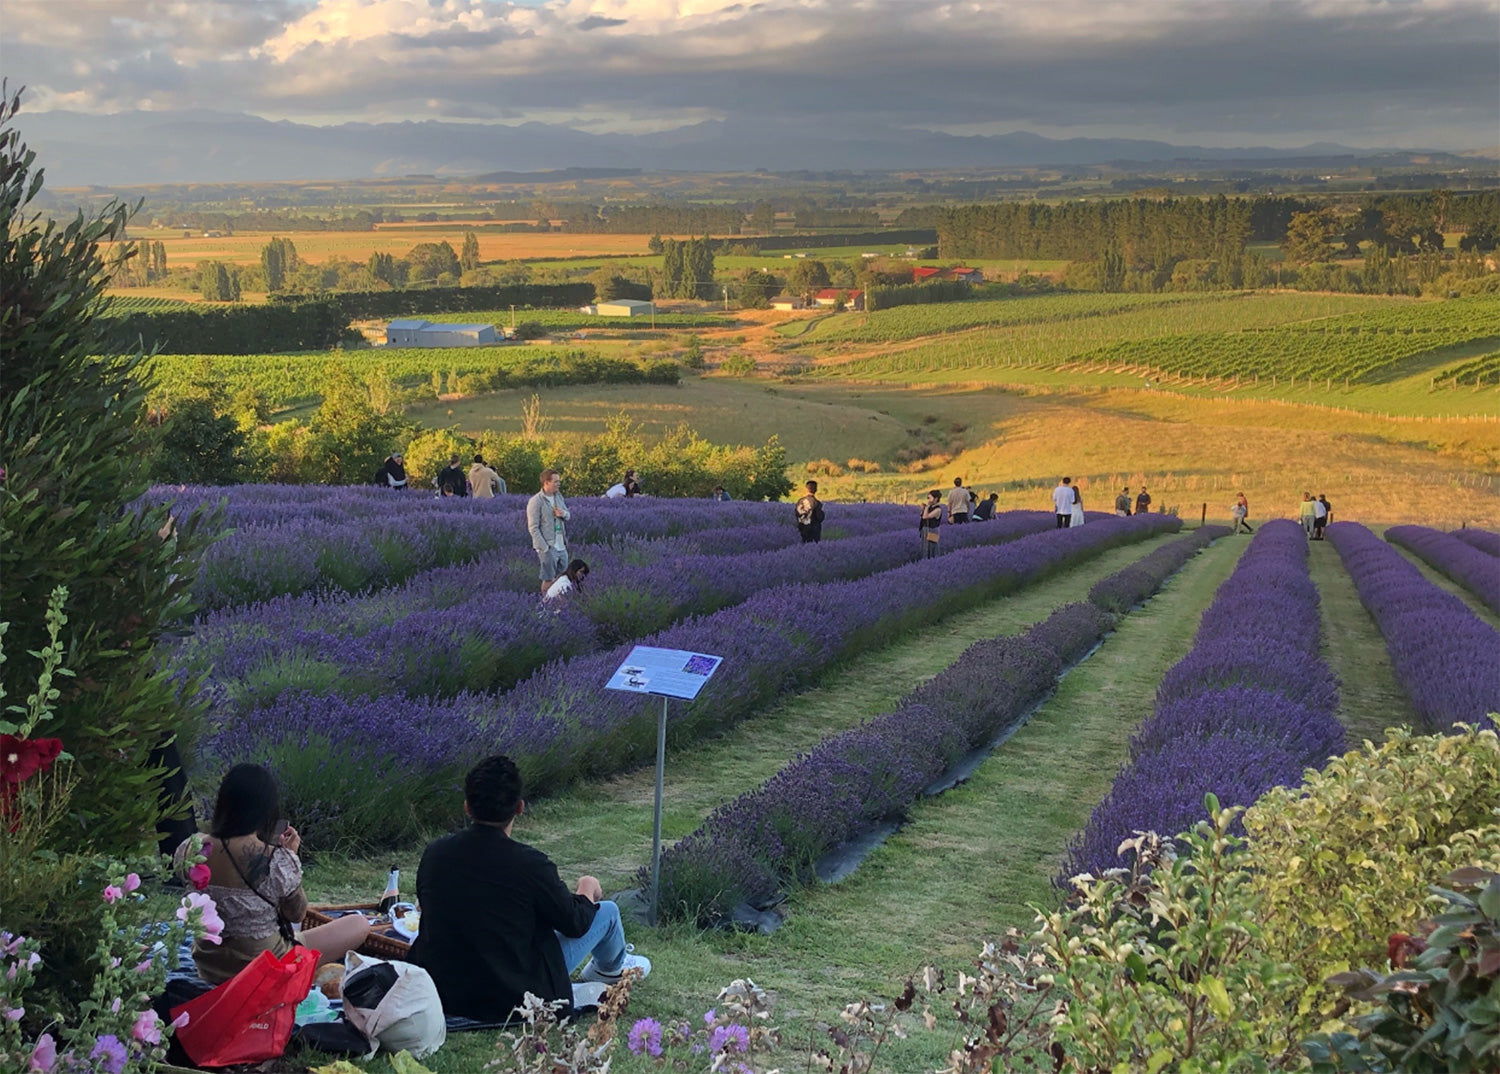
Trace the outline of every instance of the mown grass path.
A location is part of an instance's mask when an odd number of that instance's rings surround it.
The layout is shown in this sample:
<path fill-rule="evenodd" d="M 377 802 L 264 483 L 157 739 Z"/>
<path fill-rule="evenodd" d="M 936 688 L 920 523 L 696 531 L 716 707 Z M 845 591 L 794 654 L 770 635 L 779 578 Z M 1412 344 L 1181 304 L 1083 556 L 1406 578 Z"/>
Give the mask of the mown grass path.
<path fill-rule="evenodd" d="M 685 925 L 631 930 L 631 939 L 656 962 L 652 977 L 636 989 L 631 1017 L 696 1018 L 728 980 L 747 975 L 778 994 L 778 1023 L 798 1042 L 854 998 L 890 993 L 899 977 L 934 959 L 955 968 L 966 961 L 980 938 L 1031 919 L 1024 903 L 1049 899 L 1049 882 L 1065 843 L 1108 789 L 1135 725 L 1149 713 L 1160 676 L 1190 648 L 1199 617 L 1245 545 L 1223 539 L 1187 565 L 1151 603 L 1131 614 L 1094 655 L 1067 675 L 1053 698 L 963 786 L 917 806 L 912 821 L 841 884 L 798 891 L 791 899 L 789 921 L 774 936 L 706 932 Z M 717 739 L 671 755 L 668 764 L 668 837 L 685 835 L 712 807 L 768 777 L 791 757 L 823 736 L 887 708 L 915 684 L 948 666 L 970 643 L 1037 622 L 1059 604 L 1083 598 L 1093 582 L 1151 550 L 1151 543 L 1109 551 L 1097 560 L 844 666 L 821 685 Z M 596 873 L 609 891 L 626 887 L 649 851 L 651 774 L 639 772 L 536 804 L 517 829 L 517 837 L 547 850 L 568 880 L 585 870 Z M 493 1034 L 454 1037 L 429 1063 L 436 1072 L 469 1070 L 491 1054 Z M 889 1069 L 922 1069 L 946 1047 L 946 1038 L 913 1043 Z M 383 864 L 371 862 L 354 869 L 377 887 Z M 623 1054 L 615 1067 L 624 1074 L 650 1068 Z M 329 891 L 320 869 L 310 883 L 322 894 Z"/>
<path fill-rule="evenodd" d="M 1337 714 L 1346 729 L 1349 746 L 1356 747 L 1365 739 L 1379 744 L 1386 728 L 1403 725 L 1412 727 L 1417 723 L 1406 693 L 1395 677 L 1385 642 L 1373 619 L 1362 605 L 1352 579 L 1332 545 L 1326 542 L 1310 544 L 1309 573 L 1319 591 L 1323 638 L 1322 657 L 1340 681 L 1340 706 Z"/>

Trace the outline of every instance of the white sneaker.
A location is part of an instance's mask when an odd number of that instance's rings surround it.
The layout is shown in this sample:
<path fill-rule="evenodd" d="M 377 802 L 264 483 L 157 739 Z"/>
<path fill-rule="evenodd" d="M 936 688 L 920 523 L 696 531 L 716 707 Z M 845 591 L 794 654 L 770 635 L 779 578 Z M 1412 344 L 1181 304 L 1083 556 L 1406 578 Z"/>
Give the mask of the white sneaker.
<path fill-rule="evenodd" d="M 634 946 L 627 943 L 625 957 L 619 970 L 613 973 L 606 973 L 599 969 L 592 957 L 579 974 L 579 982 L 593 982 L 611 985 L 620 981 L 626 971 L 637 970 L 641 978 L 648 976 L 651 970 L 651 963 L 648 958 L 634 954 Z"/>

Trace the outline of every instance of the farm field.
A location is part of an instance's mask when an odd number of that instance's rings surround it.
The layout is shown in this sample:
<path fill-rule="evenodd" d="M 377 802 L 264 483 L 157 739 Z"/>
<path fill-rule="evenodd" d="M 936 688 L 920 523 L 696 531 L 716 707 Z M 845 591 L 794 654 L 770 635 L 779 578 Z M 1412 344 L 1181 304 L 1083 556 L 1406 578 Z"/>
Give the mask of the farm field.
<path fill-rule="evenodd" d="M 1190 564 L 1154 604 L 1135 613 L 1103 648 L 1066 677 L 1058 693 L 963 787 L 918 806 L 911 822 L 842 883 L 796 892 L 788 907 L 788 923 L 772 936 L 698 930 L 684 925 L 632 929 L 631 939 L 655 961 L 652 976 L 634 992 L 633 1016 L 696 1018 L 723 983 L 746 974 L 777 994 L 788 1067 L 810 1031 L 855 998 L 895 995 L 901 978 L 929 959 L 957 968 L 976 953 L 975 937 L 1029 924 L 1028 900 L 1047 901 L 1056 847 L 1086 817 L 1089 799 L 1101 795 L 1128 738 L 1132 710 L 1149 709 L 1150 682 L 1188 646 L 1197 610 L 1233 566 L 1241 547 L 1222 542 Z M 841 668 L 820 685 L 708 744 L 670 754 L 664 839 L 683 836 L 715 805 L 766 778 L 800 749 L 889 706 L 917 683 L 944 669 L 974 640 L 1019 631 L 1063 602 L 1083 599 L 1093 581 L 1138 559 L 1147 548 L 1130 547 L 1013 597 L 988 604 Z M 652 788 L 648 769 L 537 802 L 518 837 L 551 854 L 565 877 L 592 870 L 610 894 L 631 886 L 636 868 L 649 856 Z M 334 856 L 310 870 L 309 882 L 333 900 L 355 899 L 384 879 L 382 863 Z M 491 1034 L 455 1035 L 430 1062 L 436 1072 L 463 1071 L 490 1052 Z M 889 1070 L 919 1070 L 938 1060 L 947 1038 L 916 1033 Z M 1073 758 L 1064 775 L 1049 760 L 1065 743 Z M 621 1071 L 647 1070 L 633 1057 L 621 1056 Z M 1162 617 L 1182 621 L 1162 632 Z"/>
<path fill-rule="evenodd" d="M 1063 373 L 1008 386 L 914 385 L 686 378 L 676 387 L 606 385 L 536 390 L 554 434 L 600 433 L 613 417 L 624 411 L 650 436 L 686 422 L 713 441 L 755 443 L 778 434 L 798 477 L 813 460 L 870 460 L 882 466 L 881 473 L 816 474 L 829 498 L 916 501 L 921 494 L 962 474 L 977 491 L 999 493 L 1001 508 L 1042 508 L 1061 471 L 1076 475 L 1091 505 L 1106 506 L 1119 484 L 1138 489 L 1143 482 L 1186 512 L 1208 501 L 1210 519 L 1226 520 L 1233 493 L 1244 488 L 1259 512 L 1290 514 L 1305 485 L 1315 485 L 1352 515 L 1384 522 L 1433 520 L 1500 523 L 1500 500 L 1490 475 L 1500 466 L 1500 430 L 1486 416 L 1484 395 L 1468 389 L 1435 393 L 1450 414 L 1469 408 L 1465 418 L 1427 419 L 1321 409 L 1319 393 L 1308 392 L 1308 403 L 1140 388 L 1078 385 Z M 408 413 L 427 424 L 519 432 L 522 406 L 533 393 L 525 389 L 415 406 Z M 941 455 L 907 473 L 894 462 L 898 454 L 929 444 Z"/>
<path fill-rule="evenodd" d="M 242 232 L 221 236 L 192 235 L 185 238 L 182 229 L 129 228 L 129 242 L 162 242 L 170 265 L 191 264 L 201 260 L 218 260 L 233 264 L 259 264 L 262 247 L 274 236 L 292 240 L 301 258 L 318 263 L 335 257 L 364 262 L 375 252 L 403 255 L 417 244 L 447 242 L 456 250 L 461 249 L 468 228 L 462 225 L 424 225 L 412 223 L 363 232 L 277 230 L 265 232 Z M 491 232 L 475 228 L 483 261 L 494 261 L 539 258 L 570 259 L 601 255 L 647 255 L 648 235 L 505 232 Z"/>

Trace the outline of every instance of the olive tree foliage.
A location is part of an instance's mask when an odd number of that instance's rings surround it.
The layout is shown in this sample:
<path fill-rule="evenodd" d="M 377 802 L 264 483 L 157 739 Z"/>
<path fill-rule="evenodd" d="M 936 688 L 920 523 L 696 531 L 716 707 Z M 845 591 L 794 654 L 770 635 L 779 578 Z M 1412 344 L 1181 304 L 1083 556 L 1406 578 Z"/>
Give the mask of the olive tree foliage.
<path fill-rule="evenodd" d="M 65 663 L 75 674 L 63 684 L 47 733 L 62 739 L 79 781 L 68 822 L 60 826 L 58 852 L 90 848 L 126 852 L 148 840 L 161 813 L 157 794 L 166 772 L 152 761 L 153 749 L 191 730 L 196 718 L 193 683 L 173 683 L 161 669 L 153 649 L 165 629 L 189 611 L 188 590 L 212 520 L 199 515 L 173 517 L 168 506 L 132 506 L 147 489 L 152 448 L 142 415 L 148 392 L 141 354 L 111 355 L 99 317 L 107 275 L 99 244 L 123 239 L 131 208 L 114 201 L 97 214 L 60 223 L 27 210 L 42 188 L 43 175 L 14 125 L 21 96 L 0 85 L 0 450 L 0 619 L 9 623 L 0 675 L 9 704 L 35 690 L 35 653 L 47 646 L 46 615 L 49 596 L 59 585 L 68 587 Z"/>

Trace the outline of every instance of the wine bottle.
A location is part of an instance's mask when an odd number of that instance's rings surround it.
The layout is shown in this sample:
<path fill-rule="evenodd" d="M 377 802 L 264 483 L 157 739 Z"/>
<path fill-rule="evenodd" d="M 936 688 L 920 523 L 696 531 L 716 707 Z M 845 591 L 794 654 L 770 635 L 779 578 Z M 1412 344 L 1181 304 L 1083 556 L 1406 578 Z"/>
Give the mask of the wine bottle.
<path fill-rule="evenodd" d="M 399 893 L 399 867 L 391 865 L 386 887 L 379 904 L 379 909 L 382 914 L 388 914 L 392 906 L 398 901 Z"/>

